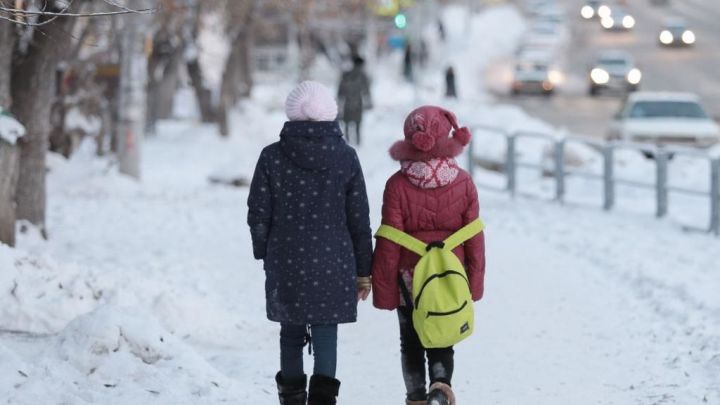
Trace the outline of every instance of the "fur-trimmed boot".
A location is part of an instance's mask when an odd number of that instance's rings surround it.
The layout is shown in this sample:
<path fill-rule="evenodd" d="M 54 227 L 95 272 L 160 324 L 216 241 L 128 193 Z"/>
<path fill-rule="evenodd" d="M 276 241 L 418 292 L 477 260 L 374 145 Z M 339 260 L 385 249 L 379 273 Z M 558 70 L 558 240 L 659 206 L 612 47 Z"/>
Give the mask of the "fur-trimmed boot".
<path fill-rule="evenodd" d="M 308 405 L 336 405 L 341 382 L 336 379 L 321 375 L 313 375 L 310 380 L 308 395 Z"/>
<path fill-rule="evenodd" d="M 426 405 L 428 401 L 424 400 L 406 400 L 406 405 Z"/>
<path fill-rule="evenodd" d="M 454 393 L 449 385 L 441 382 L 434 382 L 430 387 L 430 391 L 428 397 L 427 405 L 455 405 L 456 403 Z"/>
<path fill-rule="evenodd" d="M 299 378 L 287 380 L 282 377 L 281 372 L 278 372 L 276 376 L 276 380 L 280 405 L 306 405 L 307 397 L 306 385 L 307 383 L 307 376 L 304 375 Z"/>

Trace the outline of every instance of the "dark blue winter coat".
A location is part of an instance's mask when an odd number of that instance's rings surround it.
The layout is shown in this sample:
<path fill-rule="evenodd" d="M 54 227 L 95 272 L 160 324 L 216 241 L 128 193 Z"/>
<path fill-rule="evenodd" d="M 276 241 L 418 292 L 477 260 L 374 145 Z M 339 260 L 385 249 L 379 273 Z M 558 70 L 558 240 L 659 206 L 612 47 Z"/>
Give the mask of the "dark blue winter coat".
<path fill-rule="evenodd" d="M 357 314 L 357 291 L 356 276 L 370 276 L 371 268 L 372 246 L 367 195 L 362 170 L 356 153 L 343 139 L 337 122 L 294 121 L 285 123 L 279 142 L 269 145 L 262 151 L 254 173 L 248 200 L 248 221 L 251 231 L 255 259 L 263 259 L 266 276 L 266 306 L 268 318 L 273 321 L 296 324 L 330 324 L 355 322 Z"/>

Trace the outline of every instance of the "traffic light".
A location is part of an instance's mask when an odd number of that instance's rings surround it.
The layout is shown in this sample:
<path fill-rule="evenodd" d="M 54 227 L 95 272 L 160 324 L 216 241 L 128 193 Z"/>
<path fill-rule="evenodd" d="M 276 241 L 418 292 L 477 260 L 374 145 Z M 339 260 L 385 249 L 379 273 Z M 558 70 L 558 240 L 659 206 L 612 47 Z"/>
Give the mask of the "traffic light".
<path fill-rule="evenodd" d="M 399 13 L 395 15 L 394 21 L 395 25 L 398 29 L 402 29 L 406 28 L 407 24 L 407 18 L 404 13 Z"/>

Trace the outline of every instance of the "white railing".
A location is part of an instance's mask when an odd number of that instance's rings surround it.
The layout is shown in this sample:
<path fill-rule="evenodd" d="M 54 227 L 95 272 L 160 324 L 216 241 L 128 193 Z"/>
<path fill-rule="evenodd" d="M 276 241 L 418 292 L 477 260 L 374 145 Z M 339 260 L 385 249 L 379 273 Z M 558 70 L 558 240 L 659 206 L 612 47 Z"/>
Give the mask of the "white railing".
<path fill-rule="evenodd" d="M 498 168 L 507 176 L 504 190 L 515 196 L 518 188 L 518 169 L 527 168 L 547 172 L 547 168 L 542 165 L 520 160 L 517 149 L 518 143 L 530 138 L 543 140 L 552 147 L 552 167 L 551 173 L 555 184 L 555 200 L 561 203 L 565 201 L 567 186 L 567 177 L 572 176 L 601 181 L 603 190 L 603 208 L 608 211 L 615 207 L 617 185 L 654 190 L 656 216 L 661 219 L 668 214 L 670 193 L 689 195 L 707 199 L 709 206 L 709 224 L 705 230 L 720 237 L 720 157 L 714 157 L 702 150 L 675 146 L 664 146 L 618 141 L 608 141 L 578 136 L 559 137 L 545 133 L 526 131 L 509 132 L 500 128 L 485 126 L 473 126 L 473 133 L 483 132 L 503 137 L 506 142 L 506 152 L 502 161 L 477 158 L 474 153 L 473 144 L 469 145 L 468 162 L 470 175 L 474 177 L 476 163 L 481 160 Z M 669 181 L 669 166 L 673 158 L 680 156 L 706 161 L 709 166 L 709 190 L 701 190 L 672 185 Z M 634 150 L 653 157 L 656 175 L 654 182 L 646 182 L 619 177 L 615 174 L 616 153 L 620 150 Z M 566 146 L 573 143 L 580 144 L 596 149 L 602 157 L 603 165 L 602 174 L 566 168 Z M 479 187 L 498 188 L 478 182 Z"/>

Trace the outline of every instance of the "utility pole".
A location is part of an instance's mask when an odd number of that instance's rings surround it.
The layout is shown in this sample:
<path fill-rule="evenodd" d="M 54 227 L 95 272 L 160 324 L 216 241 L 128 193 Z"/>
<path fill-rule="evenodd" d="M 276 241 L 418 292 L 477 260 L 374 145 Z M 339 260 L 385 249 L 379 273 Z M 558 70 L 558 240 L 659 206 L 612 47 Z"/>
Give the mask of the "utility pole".
<path fill-rule="evenodd" d="M 141 150 L 145 127 L 146 86 L 147 78 L 147 55 L 145 51 L 146 39 L 143 28 L 148 23 L 146 15 L 132 15 L 124 19 L 122 27 L 120 61 L 120 91 L 118 135 L 118 156 L 120 173 L 139 179 L 141 175 Z"/>

